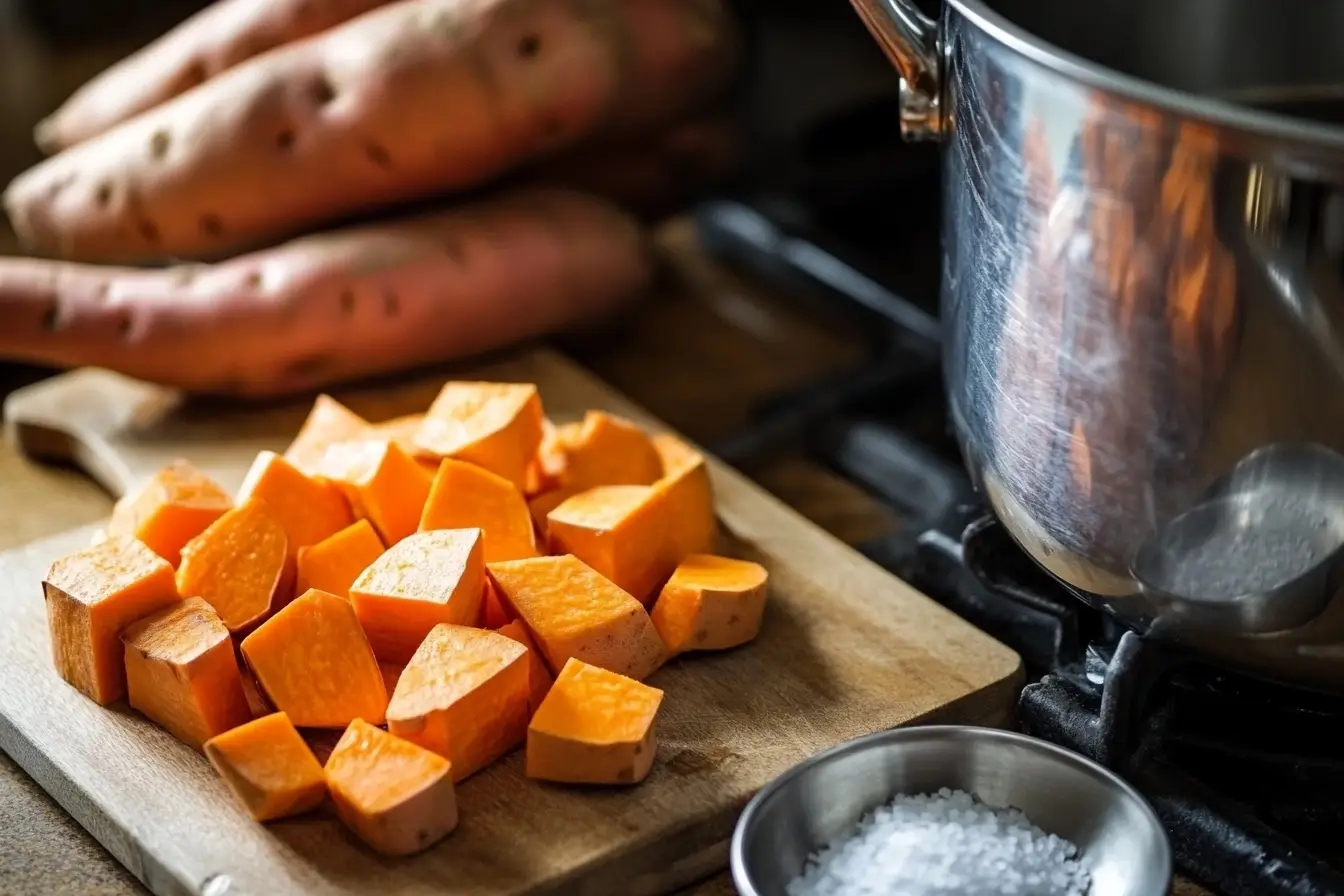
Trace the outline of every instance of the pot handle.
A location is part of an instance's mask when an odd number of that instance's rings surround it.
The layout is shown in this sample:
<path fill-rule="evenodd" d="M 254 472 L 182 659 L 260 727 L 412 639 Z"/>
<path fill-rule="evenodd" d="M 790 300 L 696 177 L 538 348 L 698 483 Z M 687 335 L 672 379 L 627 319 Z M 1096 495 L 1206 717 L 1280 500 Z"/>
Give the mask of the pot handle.
<path fill-rule="evenodd" d="M 933 141 L 941 138 L 943 130 L 940 38 L 938 23 L 922 13 L 911 0 L 850 0 L 861 19 L 900 74 L 900 123 L 902 136 L 909 142 Z"/>

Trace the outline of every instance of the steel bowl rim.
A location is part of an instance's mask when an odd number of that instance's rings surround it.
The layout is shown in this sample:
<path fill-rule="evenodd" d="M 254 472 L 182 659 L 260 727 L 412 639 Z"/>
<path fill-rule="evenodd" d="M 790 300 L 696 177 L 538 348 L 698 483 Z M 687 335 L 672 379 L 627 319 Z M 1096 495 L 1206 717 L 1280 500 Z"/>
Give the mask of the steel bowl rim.
<path fill-rule="evenodd" d="M 813 768 L 850 753 L 861 752 L 878 744 L 893 741 L 929 739 L 965 740 L 974 739 L 1021 746 L 1039 751 L 1060 764 L 1077 766 L 1099 778 L 1138 806 L 1150 827 L 1159 834 L 1160 851 L 1153 859 L 1162 865 L 1161 876 L 1168 889 L 1174 873 L 1171 846 L 1165 829 L 1149 801 L 1132 785 L 1104 766 L 1081 754 L 1056 744 L 1018 732 L 984 726 L 962 725 L 918 725 L 909 727 L 888 729 L 851 739 L 799 761 L 766 784 L 750 799 L 738 818 L 730 843 L 730 869 L 734 884 L 742 896 L 763 896 L 750 878 L 745 856 L 745 832 L 764 804 Z"/>

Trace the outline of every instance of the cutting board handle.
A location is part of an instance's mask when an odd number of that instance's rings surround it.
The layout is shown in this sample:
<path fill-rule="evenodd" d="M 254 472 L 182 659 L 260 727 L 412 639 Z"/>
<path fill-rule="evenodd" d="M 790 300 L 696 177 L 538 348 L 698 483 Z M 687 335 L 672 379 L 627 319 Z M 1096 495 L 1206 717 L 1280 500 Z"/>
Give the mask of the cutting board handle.
<path fill-rule="evenodd" d="M 117 498 L 136 488 L 159 468 L 162 453 L 138 434 L 153 432 L 183 404 L 183 393 L 135 380 L 105 370 L 83 369 L 65 373 L 13 392 L 5 400 L 3 414 L 21 451 L 37 460 L 75 464 Z"/>
<path fill-rule="evenodd" d="M 178 459 L 189 460 L 230 491 L 237 491 L 257 451 L 283 451 L 298 431 L 312 406 L 313 395 L 297 396 L 281 401 L 240 404 L 188 397 L 184 391 L 151 384 L 102 369 L 86 368 L 64 373 L 13 392 L 3 404 L 4 417 L 20 449 L 32 459 L 76 465 L 117 498 L 134 491 L 162 467 Z M 394 387 L 373 382 L 332 391 L 335 397 L 368 420 L 380 421 L 426 409 L 446 378 L 442 373 L 400 380 Z"/>

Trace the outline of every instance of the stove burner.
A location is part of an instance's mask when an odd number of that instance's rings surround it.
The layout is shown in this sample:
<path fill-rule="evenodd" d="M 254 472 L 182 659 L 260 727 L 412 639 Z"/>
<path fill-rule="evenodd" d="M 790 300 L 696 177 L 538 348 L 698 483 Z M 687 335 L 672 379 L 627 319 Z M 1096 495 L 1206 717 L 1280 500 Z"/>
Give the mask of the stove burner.
<path fill-rule="evenodd" d="M 1322 896 L 1344 893 L 1344 874 L 1319 856 L 1339 856 L 1344 833 L 1344 752 L 1338 749 L 1344 701 L 1214 670 L 1178 650 L 1145 639 L 1080 601 L 1031 562 L 986 510 L 973 491 L 948 433 L 938 371 L 936 338 L 919 319 L 919 307 L 855 274 L 846 288 L 845 265 L 819 262 L 820 245 L 801 252 L 799 236 L 753 229 L 751 241 L 735 235 L 722 203 L 701 219 L 721 244 L 739 239 L 724 255 L 753 255 L 751 266 L 815 294 L 818 284 L 830 288 L 829 303 L 858 307 L 878 338 L 872 363 L 781 396 L 767 404 L 755 426 L 714 449 L 730 463 L 746 467 L 782 449 L 805 452 L 880 500 L 902 523 L 897 533 L 858 545 L 866 555 L 1020 653 L 1031 681 L 1020 694 L 1019 717 L 1024 730 L 1109 765 L 1145 794 L 1166 826 L 1180 872 L 1227 896 Z"/>
<path fill-rule="evenodd" d="M 1318 849 L 1337 841 L 1344 815 L 1334 796 L 1344 784 L 1344 761 L 1306 753 L 1332 741 L 1326 727 L 1339 731 L 1344 709 L 1285 701 L 1281 689 L 1267 687 L 1261 699 L 1238 689 L 1259 687 L 1254 683 L 1232 684 L 1228 678 L 1191 666 L 1188 659 L 1132 632 L 1125 633 L 1112 653 L 1101 688 L 1081 685 L 1076 677 L 1054 672 L 1023 689 L 1018 716 L 1026 732 L 1066 746 L 1118 771 L 1148 798 L 1168 831 L 1180 870 L 1227 896 L 1323 896 L 1344 893 L 1344 876 L 1308 851 L 1296 838 L 1312 837 Z M 1273 732 L 1280 743 L 1250 743 Z M 1269 690 L 1278 691 L 1278 699 L 1269 699 Z"/>

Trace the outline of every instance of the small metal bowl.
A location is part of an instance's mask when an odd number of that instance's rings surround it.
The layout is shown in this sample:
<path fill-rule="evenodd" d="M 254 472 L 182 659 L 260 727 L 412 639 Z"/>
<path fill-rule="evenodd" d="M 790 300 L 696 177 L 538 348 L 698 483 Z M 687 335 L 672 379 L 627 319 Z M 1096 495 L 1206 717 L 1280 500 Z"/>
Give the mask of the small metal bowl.
<path fill-rule="evenodd" d="M 963 726 L 928 726 L 889 730 L 847 742 L 800 763 L 763 788 L 747 806 L 736 825 L 731 848 L 732 876 L 741 896 L 781 896 L 811 854 L 854 828 L 863 816 L 900 794 L 932 793 L 944 787 L 974 794 L 991 807 L 1021 809 L 1035 826 L 1073 842 L 1089 860 L 1092 882 L 1088 896 L 1159 896 L 1168 892 L 1172 876 L 1171 848 L 1161 824 L 1144 797 L 1101 765 L 1047 742 L 1003 730 Z"/>

